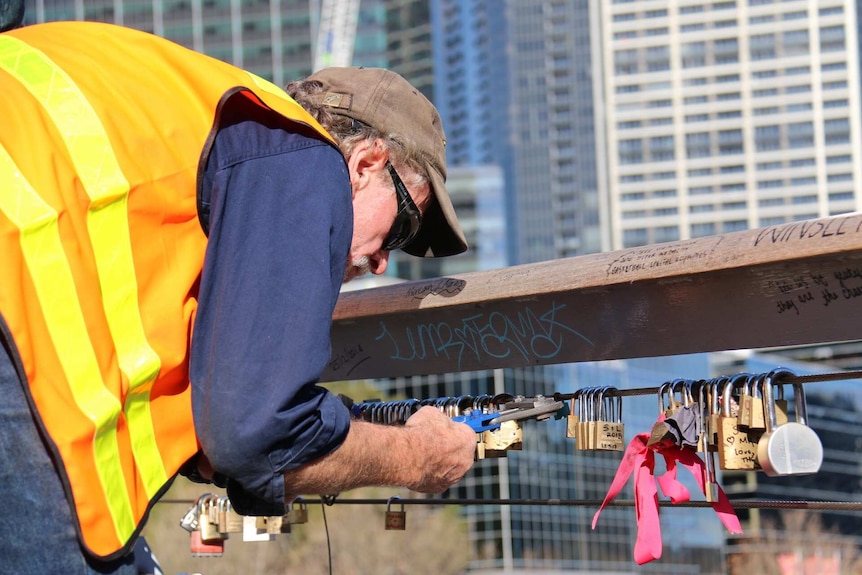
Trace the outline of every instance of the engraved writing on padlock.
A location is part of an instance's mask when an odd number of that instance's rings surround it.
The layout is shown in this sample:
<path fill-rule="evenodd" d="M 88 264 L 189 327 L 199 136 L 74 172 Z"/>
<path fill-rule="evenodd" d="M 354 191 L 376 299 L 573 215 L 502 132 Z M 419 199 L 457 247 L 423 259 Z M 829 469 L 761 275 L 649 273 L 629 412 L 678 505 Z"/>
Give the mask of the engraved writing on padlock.
<path fill-rule="evenodd" d="M 624 451 L 624 425 L 622 421 L 622 396 L 616 395 L 617 389 L 613 387 L 602 388 L 600 396 L 600 418 L 598 423 L 595 449 L 599 450 Z"/>
<path fill-rule="evenodd" d="M 768 382 L 764 387 L 767 429 L 758 444 L 758 460 L 765 473 L 770 476 L 799 475 L 813 474 L 819 471 L 823 458 L 823 449 L 821 441 L 815 431 L 807 425 L 807 411 L 802 384 L 793 383 L 796 412 L 796 420 L 781 425 L 777 425 L 771 380 L 780 376 L 793 375 L 789 370 L 780 369 L 772 371 L 767 378 Z"/>
<path fill-rule="evenodd" d="M 387 509 L 385 513 L 385 530 L 406 530 L 406 513 L 404 509 L 404 504 L 400 502 L 400 511 L 393 511 L 391 508 L 393 500 L 399 500 L 400 498 L 396 496 L 389 499 L 387 503 Z"/>
<path fill-rule="evenodd" d="M 757 444 L 752 442 L 748 434 L 738 426 L 738 416 L 733 415 L 731 405 L 733 388 L 741 378 L 750 378 L 749 374 L 736 374 L 725 383 L 720 400 L 722 410 L 719 420 L 719 446 L 718 450 L 720 467 L 725 470 L 752 470 L 758 468 L 757 457 Z"/>

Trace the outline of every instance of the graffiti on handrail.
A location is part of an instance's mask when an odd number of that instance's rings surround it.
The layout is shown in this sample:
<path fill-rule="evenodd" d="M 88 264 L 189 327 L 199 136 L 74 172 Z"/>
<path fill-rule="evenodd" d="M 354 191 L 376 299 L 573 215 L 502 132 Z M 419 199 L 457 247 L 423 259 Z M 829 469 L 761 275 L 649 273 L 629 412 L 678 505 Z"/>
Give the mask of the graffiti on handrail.
<path fill-rule="evenodd" d="M 841 302 L 862 297 L 862 268 L 846 266 L 828 273 L 809 273 L 786 278 L 773 279 L 767 282 L 767 287 L 778 292 L 779 296 L 775 302 L 777 314 L 783 314 L 788 313 L 798 315 L 805 306 L 818 302 L 825 307 L 837 305 Z"/>
<path fill-rule="evenodd" d="M 765 228 L 758 233 L 754 241 L 755 248 L 762 243 L 775 244 L 845 235 L 849 233 L 858 233 L 862 227 L 862 220 L 855 216 L 830 218 L 826 220 L 818 220 L 802 221 Z"/>
<path fill-rule="evenodd" d="M 589 345 L 594 345 L 588 338 L 559 319 L 557 314 L 567 306 L 551 302 L 548 308 L 540 312 L 527 305 L 517 311 L 481 313 L 472 314 L 454 322 L 447 321 L 420 323 L 415 325 L 393 328 L 384 321 L 380 321 L 380 332 L 374 339 L 391 345 L 389 359 L 397 361 L 411 361 L 439 358 L 456 361 L 455 370 L 461 370 L 468 357 L 480 364 L 487 359 L 504 359 L 518 355 L 528 364 L 538 360 L 548 360 L 558 355 L 563 348 L 565 335 L 573 335 Z"/>
<path fill-rule="evenodd" d="M 442 278 L 435 280 L 417 284 L 416 286 L 408 287 L 407 294 L 410 298 L 417 299 L 422 299 L 429 295 L 442 296 L 447 297 L 456 295 L 462 291 L 466 284 L 466 281 L 452 278 Z"/>
<path fill-rule="evenodd" d="M 683 242 L 658 245 L 626 250 L 621 256 L 615 259 L 608 265 L 606 273 L 608 277 L 631 273 L 644 272 L 681 264 L 687 264 L 704 259 L 715 252 L 722 240 L 720 235 L 708 238 L 700 238 Z"/>

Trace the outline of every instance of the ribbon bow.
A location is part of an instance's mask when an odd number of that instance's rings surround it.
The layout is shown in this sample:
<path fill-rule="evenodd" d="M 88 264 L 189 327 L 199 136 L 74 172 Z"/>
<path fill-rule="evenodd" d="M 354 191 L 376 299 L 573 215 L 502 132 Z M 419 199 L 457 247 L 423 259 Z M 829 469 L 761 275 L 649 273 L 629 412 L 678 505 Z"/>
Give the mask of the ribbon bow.
<path fill-rule="evenodd" d="M 634 561 L 639 565 L 661 558 L 662 544 L 660 527 L 657 482 L 663 494 L 674 504 L 690 500 L 689 490 L 677 480 L 677 463 L 689 470 L 695 478 L 701 490 L 705 493 L 706 474 L 704 461 L 691 449 L 683 449 L 676 445 L 648 446 L 649 433 L 642 433 L 635 436 L 628 445 L 616 474 L 601 506 L 594 516 L 591 527 L 595 529 L 600 513 L 618 494 L 627 482 L 630 475 L 634 473 L 634 490 L 637 530 L 637 536 L 634 549 Z M 710 504 L 725 527 L 733 534 L 742 534 L 739 520 L 724 491 L 718 486 L 719 500 Z M 656 451 L 665 458 L 667 471 L 654 479 L 655 457 Z"/>

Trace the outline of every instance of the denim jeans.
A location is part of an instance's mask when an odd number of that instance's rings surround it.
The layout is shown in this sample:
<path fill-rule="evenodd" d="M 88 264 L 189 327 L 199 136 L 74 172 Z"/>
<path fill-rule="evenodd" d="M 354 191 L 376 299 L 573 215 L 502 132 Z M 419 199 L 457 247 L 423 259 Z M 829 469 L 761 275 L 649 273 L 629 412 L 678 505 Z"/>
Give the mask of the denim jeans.
<path fill-rule="evenodd" d="M 0 573 L 13 573 L 17 575 L 86 575 L 110 573 L 125 575 L 137 574 L 132 554 L 111 563 L 92 560 L 82 549 L 77 538 L 72 511 L 64 493 L 60 479 L 34 421 L 20 380 L 0 336 Z"/>

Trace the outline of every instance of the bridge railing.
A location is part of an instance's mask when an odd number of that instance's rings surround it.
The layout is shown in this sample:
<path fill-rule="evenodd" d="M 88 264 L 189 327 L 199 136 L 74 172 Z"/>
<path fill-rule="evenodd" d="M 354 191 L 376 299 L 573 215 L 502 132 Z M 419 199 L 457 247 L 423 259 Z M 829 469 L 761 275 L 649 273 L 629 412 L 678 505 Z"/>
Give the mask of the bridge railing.
<path fill-rule="evenodd" d="M 321 381 L 347 380 L 603 360 L 847 341 L 862 339 L 862 212 L 764 228 L 480 272 L 409 282 L 342 294 L 335 309 L 332 333 L 333 355 Z"/>

